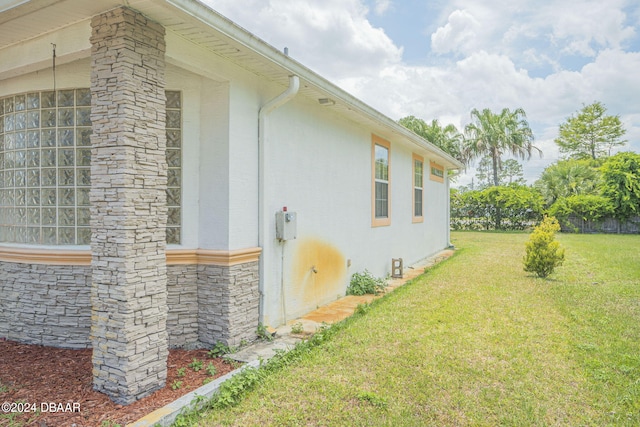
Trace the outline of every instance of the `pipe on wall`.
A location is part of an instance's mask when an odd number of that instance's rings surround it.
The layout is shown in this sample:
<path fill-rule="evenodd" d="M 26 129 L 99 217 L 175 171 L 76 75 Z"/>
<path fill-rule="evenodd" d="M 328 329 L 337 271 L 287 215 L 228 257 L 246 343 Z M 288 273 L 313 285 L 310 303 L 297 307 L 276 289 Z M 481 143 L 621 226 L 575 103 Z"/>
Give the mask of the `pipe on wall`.
<path fill-rule="evenodd" d="M 299 90 L 300 84 L 299 77 L 292 74 L 289 78 L 289 86 L 285 91 L 266 103 L 260 108 L 258 116 L 258 177 L 258 246 L 263 249 L 263 256 L 261 256 L 259 266 L 259 322 L 263 324 L 264 308 L 264 291 L 265 273 L 264 248 L 266 237 L 266 224 L 267 224 L 265 200 L 265 181 L 266 177 L 265 166 L 265 152 L 267 116 L 273 111 L 288 102 L 295 97 Z"/>

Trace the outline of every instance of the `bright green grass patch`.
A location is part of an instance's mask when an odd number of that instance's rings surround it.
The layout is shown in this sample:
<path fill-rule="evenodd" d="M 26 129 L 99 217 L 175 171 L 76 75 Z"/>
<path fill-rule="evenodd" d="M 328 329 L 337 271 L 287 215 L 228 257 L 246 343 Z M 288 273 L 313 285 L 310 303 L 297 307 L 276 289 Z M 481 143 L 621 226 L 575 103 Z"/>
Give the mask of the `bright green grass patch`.
<path fill-rule="evenodd" d="M 288 365 L 264 377 L 235 407 L 203 413 L 200 425 L 239 425 L 416 426 L 639 425 L 640 417 L 640 239 L 636 236 L 558 235 L 558 239 L 566 249 L 566 263 L 545 281 L 523 271 L 522 264 L 526 234 L 514 234 L 461 232 L 452 234 L 458 253 L 424 275 L 372 304 L 365 314 L 354 317 L 322 343 Z"/>

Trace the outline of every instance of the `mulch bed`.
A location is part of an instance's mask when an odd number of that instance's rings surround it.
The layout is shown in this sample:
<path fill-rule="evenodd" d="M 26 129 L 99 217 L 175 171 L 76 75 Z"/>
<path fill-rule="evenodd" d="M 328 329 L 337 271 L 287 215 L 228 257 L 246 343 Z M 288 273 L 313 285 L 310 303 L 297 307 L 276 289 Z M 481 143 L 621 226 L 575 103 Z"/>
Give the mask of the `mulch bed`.
<path fill-rule="evenodd" d="M 35 404 L 36 413 L 8 414 L 4 411 L 0 411 L 0 426 L 29 426 L 48 427 L 59 426 L 92 427 L 123 425 L 135 421 L 153 411 L 200 387 L 207 378 L 216 378 L 233 370 L 234 366 L 220 358 L 209 358 L 206 350 L 189 350 L 173 349 L 169 351 L 167 382 L 164 388 L 147 397 L 127 406 L 115 404 L 105 395 L 92 389 L 92 349 L 73 350 L 23 344 L 10 341 L 0 341 L 0 402 L 18 402 Z M 197 372 L 188 366 L 195 358 L 203 362 L 203 368 Z M 216 367 L 215 377 L 210 376 L 205 369 L 210 362 Z M 176 381 L 182 381 L 181 387 L 174 390 L 171 386 Z M 178 377 L 178 368 L 186 368 L 184 376 Z M 79 407 L 79 412 L 71 412 Z M 53 412 L 54 408 L 61 412 Z"/>

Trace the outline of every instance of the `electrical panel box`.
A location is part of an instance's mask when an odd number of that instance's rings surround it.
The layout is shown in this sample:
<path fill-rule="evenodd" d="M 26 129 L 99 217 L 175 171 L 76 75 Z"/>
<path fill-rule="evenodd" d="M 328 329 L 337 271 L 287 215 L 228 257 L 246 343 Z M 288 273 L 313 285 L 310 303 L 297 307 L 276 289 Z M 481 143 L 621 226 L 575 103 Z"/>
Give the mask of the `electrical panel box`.
<path fill-rule="evenodd" d="M 289 212 L 284 210 L 282 211 L 276 212 L 276 235 L 277 239 L 282 240 L 289 240 L 296 239 L 297 235 L 297 214 L 294 212 Z"/>

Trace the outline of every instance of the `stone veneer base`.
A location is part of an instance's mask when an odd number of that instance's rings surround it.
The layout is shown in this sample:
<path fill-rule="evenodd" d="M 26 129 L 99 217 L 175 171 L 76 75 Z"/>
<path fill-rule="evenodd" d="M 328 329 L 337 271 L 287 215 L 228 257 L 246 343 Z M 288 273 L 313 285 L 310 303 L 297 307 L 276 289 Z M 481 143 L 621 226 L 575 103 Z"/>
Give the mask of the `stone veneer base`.
<path fill-rule="evenodd" d="M 33 264 L 0 261 L 0 338 L 26 343 L 72 349 L 90 348 L 91 308 L 90 302 L 91 288 L 91 266 Z M 258 322 L 258 261 L 230 266 L 200 265 L 192 264 L 167 266 L 167 299 L 168 313 L 166 323 L 170 347 L 188 347 L 202 343 L 209 345 L 221 341 L 229 345 L 237 345 L 244 339 L 253 340 Z"/>

